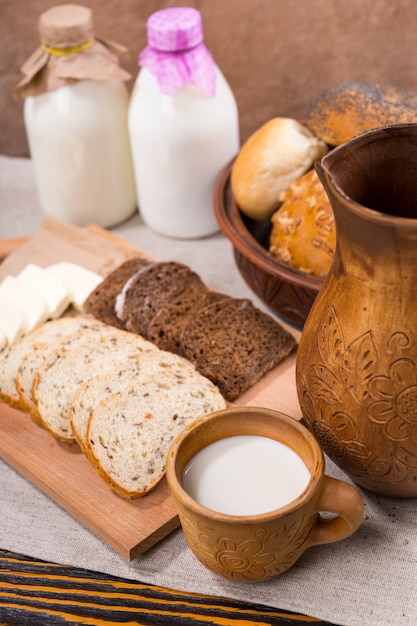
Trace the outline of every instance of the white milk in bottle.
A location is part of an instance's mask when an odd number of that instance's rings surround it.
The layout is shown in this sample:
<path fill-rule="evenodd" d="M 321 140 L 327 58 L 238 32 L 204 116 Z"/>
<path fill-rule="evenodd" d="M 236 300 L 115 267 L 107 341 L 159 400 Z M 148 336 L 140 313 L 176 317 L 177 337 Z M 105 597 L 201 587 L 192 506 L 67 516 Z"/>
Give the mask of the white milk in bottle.
<path fill-rule="evenodd" d="M 141 67 L 131 95 L 128 121 L 140 214 L 149 227 L 163 235 L 187 239 L 207 236 L 219 230 L 213 208 L 213 196 L 215 181 L 220 171 L 239 150 L 239 130 L 237 105 L 231 89 L 203 42 L 203 30 L 200 12 L 190 7 L 175 7 L 155 12 L 147 21 L 148 44 L 139 57 Z"/>
<path fill-rule="evenodd" d="M 42 46 L 22 68 L 26 76 L 17 87 L 16 96 L 24 98 L 24 118 L 30 152 L 33 162 L 40 204 L 44 212 L 66 221 L 82 226 L 93 223 L 108 227 L 126 219 L 136 210 L 137 202 L 127 124 L 129 96 L 125 81 L 130 77 L 119 65 L 115 51 L 116 45 L 94 39 L 91 9 L 78 5 L 62 5 L 51 8 L 40 16 L 38 27 Z"/>

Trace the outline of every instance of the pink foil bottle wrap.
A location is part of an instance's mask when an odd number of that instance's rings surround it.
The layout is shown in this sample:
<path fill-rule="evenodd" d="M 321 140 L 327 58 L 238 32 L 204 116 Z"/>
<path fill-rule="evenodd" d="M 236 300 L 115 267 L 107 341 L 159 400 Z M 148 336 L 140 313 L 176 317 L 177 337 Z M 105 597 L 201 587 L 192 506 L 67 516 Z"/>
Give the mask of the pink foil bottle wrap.
<path fill-rule="evenodd" d="M 203 28 L 200 12 L 190 7 L 175 7 L 161 10 L 151 15 L 147 22 L 147 33 L 148 45 L 139 56 L 139 65 L 148 69 L 157 79 L 161 92 L 166 95 L 173 95 L 186 84 L 190 84 L 211 96 L 215 96 L 216 84 L 215 63 L 210 52 L 203 43 L 204 39 Z"/>
<path fill-rule="evenodd" d="M 156 12 L 150 16 L 147 22 L 148 45 L 139 56 L 140 69 L 131 93 L 128 121 L 140 216 L 149 228 L 167 237 L 189 239 L 209 236 L 219 230 L 213 206 L 214 185 L 220 170 L 237 154 L 239 147 L 239 124 L 237 104 L 229 84 L 204 44 L 202 19 L 199 11 L 193 8 L 175 7 Z"/>

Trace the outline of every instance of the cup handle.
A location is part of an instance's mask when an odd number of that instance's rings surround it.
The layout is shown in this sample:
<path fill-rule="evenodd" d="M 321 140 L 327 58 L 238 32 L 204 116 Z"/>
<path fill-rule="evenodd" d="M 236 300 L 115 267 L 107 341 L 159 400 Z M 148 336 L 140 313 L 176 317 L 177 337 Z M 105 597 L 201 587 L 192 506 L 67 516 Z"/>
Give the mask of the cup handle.
<path fill-rule="evenodd" d="M 319 515 L 316 524 L 311 533 L 309 546 L 324 544 L 339 541 L 353 534 L 359 527 L 363 520 L 364 514 L 364 503 L 362 495 L 358 489 L 348 483 L 328 476 L 324 476 L 323 489 L 317 507 L 318 512 L 327 512 L 336 514 L 335 518 L 325 519 Z"/>

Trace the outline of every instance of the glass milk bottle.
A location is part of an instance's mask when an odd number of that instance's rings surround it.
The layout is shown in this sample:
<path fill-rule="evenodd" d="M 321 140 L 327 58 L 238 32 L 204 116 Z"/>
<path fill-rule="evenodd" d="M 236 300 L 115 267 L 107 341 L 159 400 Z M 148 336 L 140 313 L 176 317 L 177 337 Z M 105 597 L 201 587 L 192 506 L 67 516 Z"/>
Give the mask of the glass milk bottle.
<path fill-rule="evenodd" d="M 140 214 L 147 225 L 156 232 L 170 237 L 189 239 L 207 236 L 219 230 L 213 208 L 213 195 L 215 180 L 220 171 L 239 150 L 239 129 L 237 105 L 231 89 L 203 42 L 203 29 L 200 12 L 190 7 L 177 7 L 161 10 L 151 15 L 147 22 L 148 45 L 139 56 L 140 69 L 131 96 L 128 121 Z"/>
<path fill-rule="evenodd" d="M 50 8 L 40 16 L 38 24 L 41 46 L 21 68 L 25 76 L 15 90 L 16 97 L 24 98 L 24 118 L 29 148 L 33 163 L 40 204 L 44 213 L 81 226 L 94 223 L 104 227 L 109 227 L 128 218 L 137 209 L 136 192 L 127 125 L 129 95 L 125 82 L 131 76 L 119 66 L 118 55 L 126 49 L 116 43 L 95 39 L 91 9 L 78 5 L 61 5 Z"/>

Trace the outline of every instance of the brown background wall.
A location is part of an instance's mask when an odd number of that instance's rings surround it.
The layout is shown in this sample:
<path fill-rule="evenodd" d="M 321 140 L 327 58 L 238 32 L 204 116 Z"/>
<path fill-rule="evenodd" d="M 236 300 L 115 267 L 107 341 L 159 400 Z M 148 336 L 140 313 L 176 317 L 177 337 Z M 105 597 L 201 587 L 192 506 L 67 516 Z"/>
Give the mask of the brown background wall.
<path fill-rule="evenodd" d="M 80 3 L 93 8 L 96 36 L 112 39 L 127 46 L 131 52 L 130 60 L 122 64 L 135 77 L 137 73 L 137 56 L 145 44 L 145 25 L 148 15 L 161 8 L 178 5 L 196 6 L 202 13 L 206 43 L 233 89 L 239 106 L 242 141 L 267 120 L 275 116 L 303 117 L 313 97 L 325 86 L 338 81 L 353 80 L 394 84 L 417 90 L 417 2 L 413 0 L 201 0 L 180 2 L 156 0 L 92 0 Z M 28 156 L 28 150 L 23 123 L 22 102 L 13 100 L 11 91 L 21 77 L 19 67 L 38 46 L 37 21 L 40 14 L 52 5 L 65 3 L 52 0 L 0 0 L 0 153 L 12 156 Z"/>

